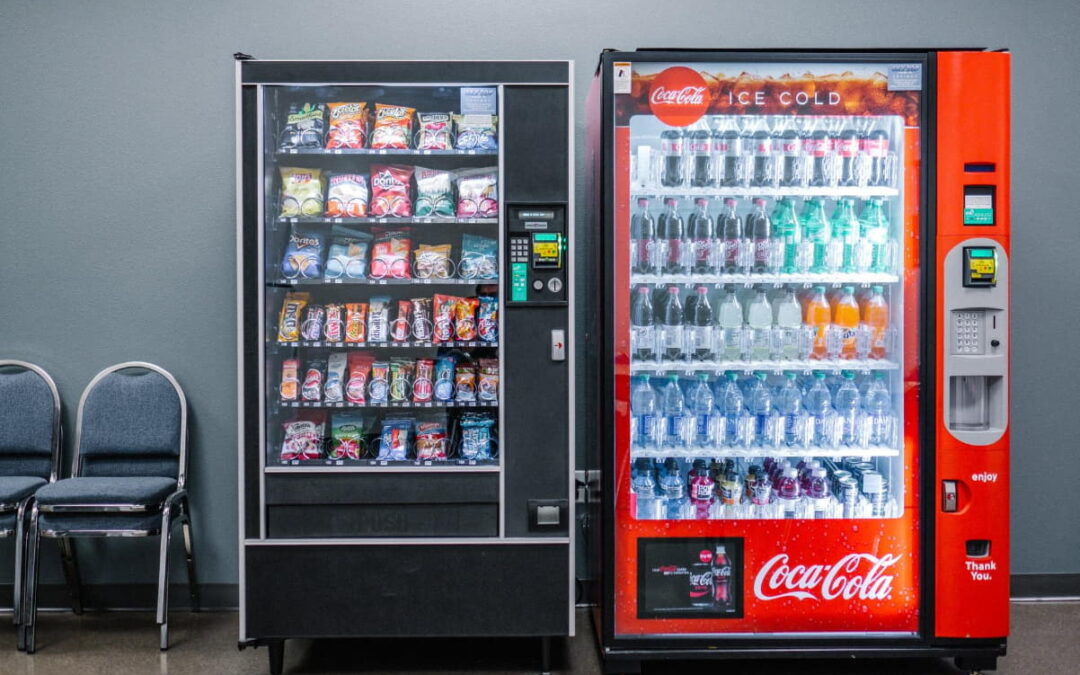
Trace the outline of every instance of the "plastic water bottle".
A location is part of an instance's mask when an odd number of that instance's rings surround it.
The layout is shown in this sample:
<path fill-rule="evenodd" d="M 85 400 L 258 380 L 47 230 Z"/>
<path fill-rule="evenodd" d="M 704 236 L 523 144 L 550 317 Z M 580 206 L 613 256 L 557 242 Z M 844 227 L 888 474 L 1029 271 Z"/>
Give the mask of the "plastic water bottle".
<path fill-rule="evenodd" d="M 708 301 L 707 288 L 703 286 L 697 286 L 695 295 L 689 297 L 685 308 L 686 318 L 685 336 L 686 344 L 686 349 L 692 360 L 708 360 L 713 358 L 713 311 Z"/>
<path fill-rule="evenodd" d="M 726 380 L 717 398 L 719 412 L 723 416 L 725 431 L 724 435 L 729 445 L 736 445 L 746 441 L 740 437 L 741 420 L 746 414 L 743 395 L 737 383 L 738 373 L 729 370 L 726 374 Z"/>
<path fill-rule="evenodd" d="M 802 310 L 792 290 L 786 288 L 780 297 L 773 305 L 775 314 L 774 323 L 778 336 L 777 355 L 780 359 L 793 360 L 799 357 L 800 349 L 800 335 L 802 324 Z"/>
<path fill-rule="evenodd" d="M 677 374 L 671 374 L 662 392 L 662 407 L 664 419 L 662 443 L 664 447 L 680 447 L 686 444 L 687 436 L 687 419 L 684 395 L 679 385 Z"/>
<path fill-rule="evenodd" d="M 772 308 L 766 295 L 765 289 L 759 287 L 756 291 L 754 299 L 747 305 L 746 322 L 751 332 L 751 358 L 758 360 L 768 359 L 770 354 L 770 337 L 772 321 Z"/>
<path fill-rule="evenodd" d="M 879 371 L 874 373 L 874 377 L 867 394 L 864 406 L 870 421 L 870 444 L 878 446 L 893 446 L 894 425 L 893 408 L 891 397 L 884 380 L 885 373 Z"/>
<path fill-rule="evenodd" d="M 796 468 L 787 465 L 782 472 L 775 484 L 774 491 L 778 501 L 781 505 L 781 509 L 784 519 L 795 519 L 802 494 L 798 479 L 798 473 Z"/>
<path fill-rule="evenodd" d="M 637 379 L 631 394 L 631 411 L 636 424 L 636 433 L 633 439 L 633 444 L 639 447 L 651 449 L 657 447 L 657 420 L 658 404 L 657 393 L 650 383 L 649 376 L 641 375 Z"/>
<path fill-rule="evenodd" d="M 851 446 L 858 445 L 858 437 L 859 419 L 862 407 L 860 396 L 854 381 L 855 376 L 854 372 L 846 371 L 842 372 L 842 383 L 836 393 L 834 406 L 838 415 L 838 422 L 841 428 L 840 438 L 843 445 Z"/>
<path fill-rule="evenodd" d="M 804 445 L 803 432 L 803 424 L 804 414 L 802 410 L 802 393 L 796 385 L 797 372 L 788 372 L 782 385 L 775 398 L 777 409 L 782 417 L 783 443 L 788 447 L 796 447 Z"/>
<path fill-rule="evenodd" d="M 867 202 L 862 211 L 859 218 L 860 242 L 857 256 L 857 265 L 861 271 L 865 269 L 874 272 L 888 272 L 891 266 L 888 257 L 888 243 L 890 227 L 885 210 L 885 204 L 881 198 L 874 197 Z"/>
<path fill-rule="evenodd" d="M 650 520 L 658 517 L 657 511 L 658 485 L 656 480 L 654 462 L 647 458 L 638 458 L 635 462 L 634 473 L 631 488 L 636 498 L 636 507 L 637 519 Z"/>
<path fill-rule="evenodd" d="M 771 393 L 765 384 L 766 372 L 754 372 L 747 398 L 749 411 L 754 418 L 754 445 L 772 445 L 767 433 L 769 419 L 772 414 L 772 400 Z"/>
<path fill-rule="evenodd" d="M 685 505 L 687 501 L 686 486 L 677 459 L 669 457 L 660 471 L 658 482 L 659 492 L 662 503 L 663 517 L 670 519 L 682 519 Z"/>
<path fill-rule="evenodd" d="M 773 228 L 776 236 L 783 248 L 783 261 L 781 269 L 782 273 L 794 273 L 798 271 L 797 260 L 798 247 L 802 237 L 802 229 L 795 208 L 794 202 L 789 197 L 781 197 L 776 203 L 772 215 Z"/>
<path fill-rule="evenodd" d="M 826 469 L 821 467 L 816 467 L 811 470 L 806 492 L 813 508 L 813 518 L 818 519 L 827 517 L 832 501 L 831 490 Z"/>
<path fill-rule="evenodd" d="M 825 216 L 823 204 L 820 199 L 812 197 L 805 200 L 801 220 L 805 239 L 813 244 L 813 255 L 810 272 L 827 272 L 826 253 L 831 236 L 831 230 Z"/>
<path fill-rule="evenodd" d="M 831 418 L 833 414 L 831 396 L 825 382 L 826 378 L 826 373 L 817 370 L 814 374 L 815 381 L 807 392 L 804 399 L 807 410 L 813 421 L 813 444 L 820 447 L 824 447 L 830 445 Z"/>
<path fill-rule="evenodd" d="M 854 198 L 840 198 L 837 203 L 830 222 L 833 238 L 841 243 L 842 249 L 840 259 L 839 272 L 855 272 L 855 252 L 858 244 L 860 231 L 859 224 L 854 212 Z"/>
<path fill-rule="evenodd" d="M 708 383 L 708 373 L 700 373 L 697 381 L 690 389 L 687 395 L 688 404 L 693 420 L 693 434 L 694 444 L 698 446 L 708 446 L 713 444 L 712 433 L 712 422 L 714 411 L 714 395 Z"/>
<path fill-rule="evenodd" d="M 725 360 L 739 360 L 742 354 L 743 312 L 733 287 L 729 287 L 717 308 L 717 324 L 721 331 L 721 340 L 716 349 L 718 358 Z"/>

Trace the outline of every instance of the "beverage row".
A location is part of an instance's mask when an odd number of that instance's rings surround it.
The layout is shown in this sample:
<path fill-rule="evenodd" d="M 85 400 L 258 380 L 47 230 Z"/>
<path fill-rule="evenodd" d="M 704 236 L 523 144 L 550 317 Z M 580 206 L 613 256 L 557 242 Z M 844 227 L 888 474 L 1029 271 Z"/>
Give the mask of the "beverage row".
<path fill-rule="evenodd" d="M 355 218 L 361 217 L 396 218 L 426 217 L 493 218 L 498 216 L 497 167 L 451 171 L 399 165 L 373 165 L 370 170 L 370 198 L 368 175 L 356 173 L 336 173 L 324 175 L 322 169 L 286 167 L 280 169 L 282 185 L 281 192 L 280 218 L 310 217 Z"/>
<path fill-rule="evenodd" d="M 324 305 L 311 303 L 311 293 L 291 292 L 286 294 L 279 315 L 277 337 L 278 342 L 317 341 L 356 343 L 401 343 L 412 339 L 436 344 L 460 341 L 498 342 L 498 299 L 494 296 L 464 297 L 436 294 L 431 298 L 424 297 L 392 301 L 386 296 L 372 297 L 366 302 L 328 303 Z M 396 318 L 390 321 L 391 309 L 396 303 Z"/>
<path fill-rule="evenodd" d="M 631 310 L 631 352 L 634 359 L 646 361 L 804 359 L 840 358 L 845 359 L 883 359 L 888 355 L 893 332 L 890 328 L 889 305 L 882 286 L 874 286 L 857 296 L 853 286 L 846 286 L 827 294 L 824 286 L 816 286 L 800 295 L 793 289 L 781 288 L 775 291 L 771 302 L 766 288 L 759 286 L 741 303 L 734 287 L 728 287 L 714 312 L 708 297 L 709 287 L 700 285 L 682 301 L 680 287 L 674 285 L 657 289 L 641 284 L 633 295 Z"/>
<path fill-rule="evenodd" d="M 727 197 L 715 221 L 709 213 L 710 201 L 704 198 L 695 198 L 693 210 L 684 222 L 677 198 L 665 198 L 663 211 L 654 219 L 648 198 L 638 198 L 638 209 L 631 218 L 631 264 L 633 272 L 643 274 L 777 273 L 888 272 L 895 269 L 897 245 L 892 241 L 886 203 L 880 198 L 869 198 L 856 218 L 854 198 L 839 198 L 830 217 L 826 218 L 824 199 L 812 196 L 803 200 L 801 213 L 797 213 L 794 198 L 783 197 L 777 200 L 771 214 L 767 213 L 765 199 L 755 198 L 750 212 L 741 217 L 737 199 Z"/>
<path fill-rule="evenodd" d="M 798 373 L 788 372 L 769 381 L 769 374 L 758 372 L 740 381 L 738 372 L 730 371 L 710 382 L 710 374 L 700 373 L 694 381 L 681 380 L 677 374 L 669 374 L 658 390 L 649 375 L 635 377 L 631 392 L 631 442 L 635 451 L 668 451 L 727 447 L 742 451 L 748 448 L 842 448 L 896 448 L 899 427 L 893 400 L 882 371 L 863 377 L 860 383 L 853 371 L 845 371 L 831 380 L 826 373 L 819 371 L 800 382 Z"/>
<path fill-rule="evenodd" d="M 397 415 L 385 418 L 377 426 L 375 417 L 352 411 L 335 413 L 329 417 L 326 411 L 304 410 L 282 424 L 283 436 L 278 458 L 283 463 L 311 462 L 321 460 L 341 460 L 414 461 L 423 462 L 456 459 L 475 461 L 492 460 L 497 454 L 495 431 L 496 417 L 486 412 L 466 412 L 457 416 L 427 415 L 417 417 Z"/>
<path fill-rule="evenodd" d="M 890 497 L 888 480 L 875 463 L 859 457 L 844 458 L 840 463 L 806 457 L 794 464 L 788 459 L 767 457 L 759 464 L 736 458 L 684 461 L 669 457 L 659 461 L 642 457 L 635 461 L 631 478 L 632 506 L 637 519 L 807 519 L 896 517 L 898 513 L 896 501 Z"/>
<path fill-rule="evenodd" d="M 778 118 L 773 124 L 761 117 L 715 117 L 711 125 L 702 122 L 688 129 L 667 128 L 659 134 L 660 154 L 654 161 L 650 153 L 638 151 L 637 162 L 649 157 L 648 175 L 642 176 L 642 166 L 636 165 L 639 179 L 652 180 L 665 187 L 690 187 L 853 186 L 888 186 L 894 181 L 896 155 L 890 152 L 888 131 L 872 119 L 831 117 Z"/>
<path fill-rule="evenodd" d="M 497 146 L 497 117 L 493 115 L 459 115 L 447 111 L 433 112 L 419 112 L 413 107 L 375 103 L 373 111 L 368 102 L 307 103 L 290 105 L 278 144 L 280 151 L 323 149 L 371 149 L 466 150 L 495 150 Z"/>

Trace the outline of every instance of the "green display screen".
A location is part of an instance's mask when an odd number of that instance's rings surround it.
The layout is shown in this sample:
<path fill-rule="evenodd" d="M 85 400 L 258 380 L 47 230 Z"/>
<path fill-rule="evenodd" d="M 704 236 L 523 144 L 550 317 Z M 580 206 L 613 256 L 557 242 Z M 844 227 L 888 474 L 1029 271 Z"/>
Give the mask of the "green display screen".
<path fill-rule="evenodd" d="M 971 249 L 968 255 L 972 258 L 994 258 L 994 249 Z"/>
<path fill-rule="evenodd" d="M 552 233 L 548 233 L 546 234 L 533 234 L 534 241 L 541 242 L 558 241 L 558 234 Z"/>

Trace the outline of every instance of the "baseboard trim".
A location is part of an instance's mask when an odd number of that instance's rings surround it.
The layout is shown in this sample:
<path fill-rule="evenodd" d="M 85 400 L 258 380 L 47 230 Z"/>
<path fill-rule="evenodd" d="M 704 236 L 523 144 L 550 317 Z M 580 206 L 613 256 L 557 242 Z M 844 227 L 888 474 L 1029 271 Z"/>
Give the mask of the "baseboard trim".
<path fill-rule="evenodd" d="M 84 610 L 152 610 L 156 609 L 157 593 L 157 584 L 94 584 L 81 586 L 81 594 Z M 238 605 L 238 584 L 200 584 L 200 604 L 203 609 L 212 610 L 236 609 Z M 44 584 L 39 586 L 38 605 L 40 610 L 61 609 L 71 610 L 70 597 L 66 586 L 62 584 Z M 170 584 L 169 609 L 190 609 L 190 599 L 187 584 Z M 7 609 L 12 607 L 13 585 L 3 583 L 0 587 L 0 608 Z"/>
<path fill-rule="evenodd" d="M 1016 598 L 1066 597 L 1080 597 L 1080 574 L 1017 574 L 1011 576 L 1011 597 Z"/>

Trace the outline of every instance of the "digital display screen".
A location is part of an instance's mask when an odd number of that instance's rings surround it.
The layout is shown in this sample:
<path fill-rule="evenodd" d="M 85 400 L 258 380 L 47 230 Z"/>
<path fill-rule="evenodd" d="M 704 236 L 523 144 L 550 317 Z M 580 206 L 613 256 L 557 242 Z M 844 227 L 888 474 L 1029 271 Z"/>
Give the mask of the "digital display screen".
<path fill-rule="evenodd" d="M 532 262 L 534 268 L 560 268 L 562 264 L 562 238 L 560 233 L 532 233 Z"/>
<path fill-rule="evenodd" d="M 970 250 L 969 254 L 971 258 L 994 258 L 994 250 L 989 248 L 974 248 Z"/>

